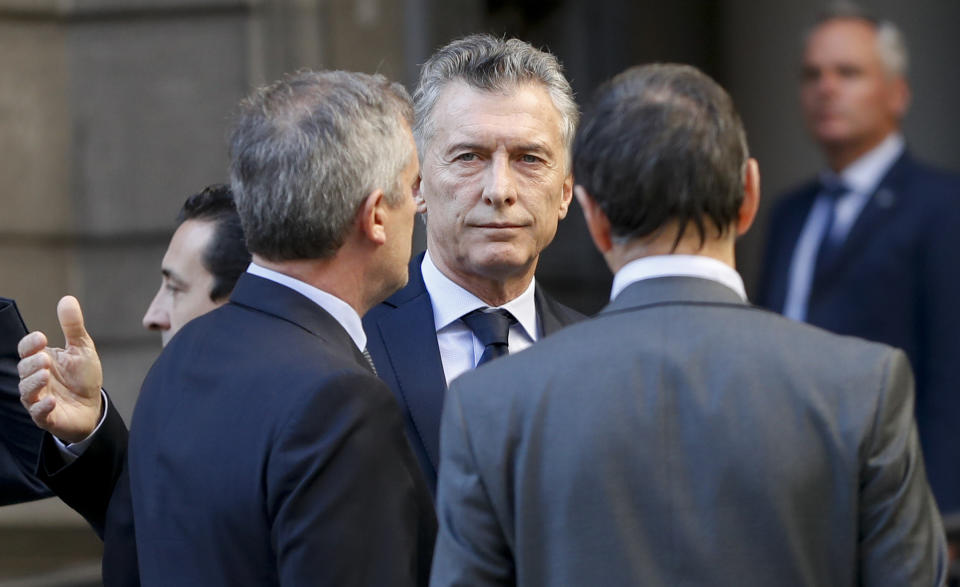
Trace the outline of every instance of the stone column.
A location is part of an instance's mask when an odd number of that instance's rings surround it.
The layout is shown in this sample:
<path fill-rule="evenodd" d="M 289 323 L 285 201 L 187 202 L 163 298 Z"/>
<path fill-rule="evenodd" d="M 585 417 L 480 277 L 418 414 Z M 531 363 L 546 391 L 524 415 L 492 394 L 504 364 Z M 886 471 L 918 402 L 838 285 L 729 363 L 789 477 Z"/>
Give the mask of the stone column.
<path fill-rule="evenodd" d="M 86 0 L 77 3 L 52 0 L 0 0 L 0 245 L 0 293 L 17 299 L 29 327 L 46 331 L 54 345 L 63 344 L 55 314 L 56 301 L 66 292 L 79 297 L 103 362 L 106 388 L 128 422 L 142 378 L 161 348 L 159 336 L 144 330 L 140 321 L 159 283 L 159 264 L 172 231 L 177 211 L 186 197 L 206 185 L 227 180 L 226 134 L 231 111 L 250 86 L 249 0 Z M 62 523 L 66 509 L 54 500 L 21 508 L 2 508 L 0 521 Z"/>

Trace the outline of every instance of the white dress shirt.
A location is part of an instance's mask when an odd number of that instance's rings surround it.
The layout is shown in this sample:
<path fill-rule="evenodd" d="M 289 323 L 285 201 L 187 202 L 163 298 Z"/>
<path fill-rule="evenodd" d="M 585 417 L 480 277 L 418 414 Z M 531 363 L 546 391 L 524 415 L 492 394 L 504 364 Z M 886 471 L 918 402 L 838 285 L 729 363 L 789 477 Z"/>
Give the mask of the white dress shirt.
<path fill-rule="evenodd" d="M 459 319 L 465 314 L 474 310 L 489 307 L 486 303 L 445 276 L 434 264 L 428 251 L 424 257 L 421 268 L 424 284 L 431 300 L 439 350 L 447 384 L 466 371 L 475 368 L 485 348 L 469 328 Z M 520 296 L 498 307 L 509 311 L 518 322 L 511 326 L 508 336 L 508 351 L 514 353 L 527 348 L 537 340 L 539 331 L 536 312 L 535 291 L 535 279 Z"/>
<path fill-rule="evenodd" d="M 669 255 L 658 255 L 636 259 L 626 264 L 615 274 L 611 291 L 612 300 L 628 286 L 641 280 L 663 277 L 681 276 L 702 278 L 717 282 L 731 289 L 746 303 L 747 298 L 742 278 L 736 270 L 721 261 L 706 256 L 673 254 Z"/>
<path fill-rule="evenodd" d="M 299 280 L 251 262 L 247 269 L 248 273 L 273 281 L 301 293 L 329 313 L 344 328 L 359 350 L 366 349 L 366 336 L 363 329 L 361 318 L 351 306 L 335 296 Z M 55 442 L 64 461 L 69 464 L 83 454 L 104 422 L 107 410 L 107 395 L 101 390 L 103 405 L 103 412 L 100 420 L 94 431 L 85 439 L 77 443 L 67 444 L 54 437 Z"/>
<path fill-rule="evenodd" d="M 822 193 L 816 198 L 795 246 L 788 275 L 788 283 L 783 314 L 788 317 L 800 321 L 806 320 L 808 303 L 817 256 L 830 214 L 829 206 L 834 205 L 834 220 L 829 238 L 838 244 L 844 240 L 864 207 L 889 169 L 902 153 L 905 147 L 904 139 L 900 133 L 892 133 L 877 146 L 844 169 L 838 176 L 829 171 L 821 172 L 821 182 L 825 184 L 841 182 L 849 191 L 834 203 L 828 195 Z"/>

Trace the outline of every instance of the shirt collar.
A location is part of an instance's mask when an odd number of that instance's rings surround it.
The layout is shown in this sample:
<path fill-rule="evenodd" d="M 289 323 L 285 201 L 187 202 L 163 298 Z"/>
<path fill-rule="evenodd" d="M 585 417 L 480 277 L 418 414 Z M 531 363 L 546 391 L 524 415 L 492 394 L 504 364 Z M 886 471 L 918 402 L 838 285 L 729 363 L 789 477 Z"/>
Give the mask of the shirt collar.
<path fill-rule="evenodd" d="M 856 193 L 865 194 L 872 193 L 876 188 L 885 174 L 905 149 L 905 142 L 903 136 L 897 131 L 887 136 L 881 143 L 849 165 L 839 174 L 839 178 L 847 188 Z M 832 181 L 837 181 L 837 175 L 831 171 L 823 171 L 821 175 L 821 181 L 826 184 Z"/>
<path fill-rule="evenodd" d="M 363 329 L 361 318 L 351 306 L 339 298 L 333 295 L 297 279 L 251 262 L 247 269 L 248 273 L 273 281 L 294 290 L 308 298 L 330 314 L 344 329 L 359 349 L 366 349 L 366 336 Z"/>
<path fill-rule="evenodd" d="M 712 258 L 698 255 L 672 255 L 658 255 L 636 259 L 626 264 L 615 274 L 610 297 L 614 298 L 628 286 L 640 280 L 671 276 L 683 276 L 707 279 L 717 282 L 733 290 L 743 301 L 748 301 L 742 279 L 735 269 L 720 261 Z"/>
<path fill-rule="evenodd" d="M 457 321 L 465 314 L 476 309 L 489 307 L 486 303 L 473 294 L 451 280 L 436 267 L 428 250 L 421 264 L 422 277 L 433 307 L 434 321 L 437 332 Z M 537 341 L 537 323 L 535 293 L 535 280 L 533 280 L 521 295 L 498 307 L 508 310 L 517 320 L 531 340 Z"/>

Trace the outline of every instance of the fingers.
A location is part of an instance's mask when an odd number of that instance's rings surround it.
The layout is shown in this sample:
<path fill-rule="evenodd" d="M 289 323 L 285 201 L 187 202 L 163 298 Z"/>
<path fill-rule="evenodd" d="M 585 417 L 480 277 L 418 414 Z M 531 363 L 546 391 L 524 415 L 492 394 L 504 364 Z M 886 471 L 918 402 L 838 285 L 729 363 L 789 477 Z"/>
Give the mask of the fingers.
<path fill-rule="evenodd" d="M 18 374 L 22 380 L 41 371 L 48 371 L 52 366 L 52 360 L 48 352 L 37 352 L 22 359 L 18 364 Z"/>
<path fill-rule="evenodd" d="M 65 338 L 65 349 L 74 346 L 93 348 L 93 342 L 89 335 L 85 329 L 83 317 L 79 302 L 74 296 L 63 296 L 59 302 L 57 308 L 58 319 Z"/>
<path fill-rule="evenodd" d="M 18 344 L 18 353 L 21 358 L 25 358 L 42 350 L 47 346 L 47 337 L 41 332 L 35 331 L 23 337 Z"/>
<path fill-rule="evenodd" d="M 50 417 L 56 405 L 55 400 L 48 396 L 28 406 L 25 406 L 35 424 L 42 429 L 48 430 L 51 425 Z"/>
<path fill-rule="evenodd" d="M 21 379 L 19 386 L 21 404 L 29 410 L 33 405 L 46 396 L 42 392 L 46 389 L 50 378 L 49 370 L 41 370 Z"/>

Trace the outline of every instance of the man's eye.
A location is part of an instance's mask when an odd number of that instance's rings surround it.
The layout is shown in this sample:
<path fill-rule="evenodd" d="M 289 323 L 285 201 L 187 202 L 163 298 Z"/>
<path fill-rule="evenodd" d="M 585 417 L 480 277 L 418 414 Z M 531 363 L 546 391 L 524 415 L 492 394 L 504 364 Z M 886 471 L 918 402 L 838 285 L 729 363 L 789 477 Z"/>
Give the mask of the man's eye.
<path fill-rule="evenodd" d="M 470 152 L 472 153 L 464 153 L 457 156 L 456 160 L 464 162 L 471 162 L 477 160 L 477 154 Z"/>
<path fill-rule="evenodd" d="M 541 161 L 542 160 L 538 157 L 533 155 L 528 154 L 526 154 L 521 157 L 521 161 L 525 163 L 537 163 Z"/>
<path fill-rule="evenodd" d="M 855 78 L 861 75 L 862 71 L 861 69 L 853 66 L 846 66 L 838 68 L 838 73 L 841 77 L 849 79 Z"/>
<path fill-rule="evenodd" d="M 163 285 L 165 289 L 172 294 L 182 293 L 183 289 L 178 286 L 168 282 Z"/>

